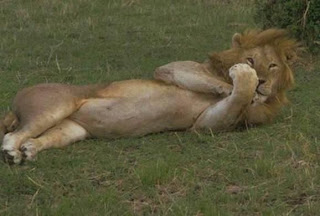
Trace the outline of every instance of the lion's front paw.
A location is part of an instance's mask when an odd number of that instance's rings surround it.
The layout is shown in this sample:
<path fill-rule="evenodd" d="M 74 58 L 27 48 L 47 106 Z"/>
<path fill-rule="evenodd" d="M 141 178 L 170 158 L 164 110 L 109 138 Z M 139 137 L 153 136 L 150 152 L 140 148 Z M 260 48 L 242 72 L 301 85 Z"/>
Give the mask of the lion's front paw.
<path fill-rule="evenodd" d="M 37 145 L 37 141 L 33 139 L 30 139 L 21 145 L 20 149 L 22 153 L 23 158 L 31 161 L 36 159 L 37 151 L 38 153 Z"/>
<path fill-rule="evenodd" d="M 236 64 L 229 69 L 229 74 L 230 76 L 233 80 L 233 84 L 234 88 L 232 94 L 236 99 L 241 101 L 246 104 L 251 102 L 254 96 L 255 91 L 258 84 L 258 78 L 255 70 L 248 65 L 246 64 Z"/>
<path fill-rule="evenodd" d="M 174 76 L 173 74 L 174 72 L 172 68 L 165 66 L 160 66 L 162 67 L 159 67 L 155 70 L 154 74 L 154 78 L 157 80 L 161 80 L 168 84 L 172 84 L 173 80 L 174 80 Z"/>
<path fill-rule="evenodd" d="M 233 66 L 229 69 L 229 74 L 230 76 L 234 81 L 239 79 L 249 81 L 251 81 L 257 84 L 258 84 L 258 79 L 256 71 L 247 64 L 241 63 L 240 63 Z"/>
<path fill-rule="evenodd" d="M 229 69 L 229 74 L 232 79 L 233 79 L 234 85 L 234 86 L 239 85 L 237 86 L 241 85 L 241 88 L 249 89 L 247 88 L 253 89 L 255 90 L 258 84 L 258 79 L 256 71 L 247 64 L 240 63 L 233 66 Z"/>

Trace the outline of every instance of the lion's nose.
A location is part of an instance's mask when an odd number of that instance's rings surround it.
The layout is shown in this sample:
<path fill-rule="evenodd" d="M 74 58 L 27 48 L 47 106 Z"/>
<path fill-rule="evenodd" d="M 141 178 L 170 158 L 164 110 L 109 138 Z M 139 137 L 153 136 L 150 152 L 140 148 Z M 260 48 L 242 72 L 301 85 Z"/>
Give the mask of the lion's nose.
<path fill-rule="evenodd" d="M 264 84 L 266 81 L 262 79 L 259 79 L 259 83 L 258 86 Z"/>

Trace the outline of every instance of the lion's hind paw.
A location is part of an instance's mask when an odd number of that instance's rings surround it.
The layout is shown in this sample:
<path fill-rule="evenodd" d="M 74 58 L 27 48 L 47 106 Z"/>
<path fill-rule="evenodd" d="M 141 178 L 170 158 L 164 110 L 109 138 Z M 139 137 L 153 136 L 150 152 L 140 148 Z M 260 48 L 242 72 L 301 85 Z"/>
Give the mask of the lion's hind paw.
<path fill-rule="evenodd" d="M 23 158 L 27 160 L 32 161 L 36 159 L 37 151 L 38 153 L 35 141 L 32 139 L 30 139 L 28 140 L 24 143 L 21 145 L 20 149 L 22 153 Z"/>
<path fill-rule="evenodd" d="M 1 153 L 2 155 L 3 160 L 4 162 L 9 164 L 10 165 L 17 164 L 21 164 L 23 162 L 21 152 L 16 150 L 10 150 L 2 149 Z"/>

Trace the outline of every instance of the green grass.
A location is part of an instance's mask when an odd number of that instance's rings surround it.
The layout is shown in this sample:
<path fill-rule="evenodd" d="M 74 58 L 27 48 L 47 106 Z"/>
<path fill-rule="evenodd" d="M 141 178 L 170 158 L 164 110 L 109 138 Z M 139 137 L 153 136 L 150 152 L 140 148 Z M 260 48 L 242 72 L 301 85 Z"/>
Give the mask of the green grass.
<path fill-rule="evenodd" d="M 292 104 L 284 109 L 273 124 L 241 131 L 210 135 L 185 132 L 173 132 L 157 134 L 139 138 L 110 140 L 87 140 L 61 150 L 51 150 L 40 153 L 36 162 L 29 162 L 22 166 L 10 166 L 0 162 L 0 215 L 190 215 L 317 215 L 320 209 L 319 141 L 320 131 L 320 73 L 319 57 L 315 57 L 314 69 L 309 71 L 300 67 L 296 72 L 297 85 L 289 94 Z M 158 66 L 177 60 L 205 60 L 207 52 L 229 48 L 232 34 L 245 29 L 255 27 L 251 0 L 220 3 L 216 0 L 39 0 L 30 1 L 13 0 L 0 2 L 0 92 L 1 112 L 7 111 L 12 98 L 20 88 L 41 82 L 60 82 L 76 84 L 92 83 L 135 78 L 151 78 L 153 70 Z"/>

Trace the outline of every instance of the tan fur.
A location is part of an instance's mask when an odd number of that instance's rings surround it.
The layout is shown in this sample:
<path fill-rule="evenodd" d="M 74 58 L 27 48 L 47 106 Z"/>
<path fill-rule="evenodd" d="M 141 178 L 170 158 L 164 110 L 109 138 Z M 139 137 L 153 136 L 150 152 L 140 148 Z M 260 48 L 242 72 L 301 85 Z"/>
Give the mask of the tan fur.
<path fill-rule="evenodd" d="M 272 29 L 265 31 L 249 31 L 242 34 L 235 34 L 232 41 L 233 47 L 225 51 L 211 54 L 209 61 L 202 64 L 190 61 L 171 63 L 155 69 L 155 79 L 162 81 L 140 80 L 129 80 L 116 82 L 106 85 L 75 86 L 62 84 L 41 84 L 21 90 L 15 97 L 12 107 L 12 113 L 7 114 L 4 120 L 0 125 L 0 132 L 4 135 L 2 149 L 6 161 L 10 163 L 20 163 L 23 159 L 32 160 L 39 151 L 50 148 L 65 146 L 76 141 L 91 137 L 99 137 L 112 138 L 132 136 L 140 136 L 161 131 L 209 128 L 214 131 L 229 130 L 242 123 L 256 124 L 269 122 L 287 101 L 285 92 L 293 83 L 293 76 L 290 65 L 296 56 L 298 43 L 288 38 L 284 31 Z M 247 58 L 251 58 L 256 62 L 250 67 Z M 264 80 L 263 84 L 258 85 L 258 80 Z"/>

